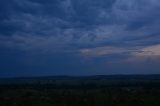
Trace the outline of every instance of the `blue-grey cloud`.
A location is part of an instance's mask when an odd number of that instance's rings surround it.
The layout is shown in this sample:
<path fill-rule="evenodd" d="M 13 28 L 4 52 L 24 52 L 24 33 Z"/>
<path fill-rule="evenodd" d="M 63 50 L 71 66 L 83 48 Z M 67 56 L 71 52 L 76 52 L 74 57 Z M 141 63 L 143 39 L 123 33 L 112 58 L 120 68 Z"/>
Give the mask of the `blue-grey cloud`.
<path fill-rule="evenodd" d="M 160 44 L 160 12 L 157 10 L 160 10 L 160 0 L 94 0 L 30 0 L 12 0 L 8 1 L 4 0 L 0 0 L 0 50 L 8 52 L 12 51 L 16 51 L 15 55 L 16 54 L 23 52 L 30 54 L 35 53 L 41 57 L 41 55 L 47 58 L 44 54 L 52 54 L 55 58 L 55 54 L 63 53 L 69 55 L 67 59 L 69 61 L 73 64 L 76 59 L 81 61 L 81 54 L 82 50 L 90 50 L 104 55 L 93 59 L 93 64 L 99 64 L 110 61 L 115 60 L 113 61 L 125 60 L 131 57 L 133 53 L 138 52 L 145 48 Z M 105 70 L 105 65 L 98 65 L 96 69 L 103 67 Z M 112 52 L 109 55 L 107 47 L 110 47 Z M 97 48 L 101 48 L 105 49 L 97 52 Z M 12 59 L 14 53 L 11 52 L 10 58 Z M 26 61 L 23 55 L 21 60 Z M 10 61 L 10 59 L 1 59 L 3 60 Z M 65 61 L 65 59 L 60 59 L 61 61 Z M 88 64 L 87 68 L 88 67 L 93 65 Z M 59 55 L 56 57 L 60 57 L 63 55 Z M 45 63 L 50 63 L 49 60 Z M 17 61 L 15 58 L 15 64 Z M 86 62 L 82 60 L 83 62 L 87 64 Z M 5 53 L 0 53 L 1 55 Z"/>
<path fill-rule="evenodd" d="M 158 11 L 156 11 L 160 8 L 159 1 L 155 0 L 150 1 L 138 0 L 129 1 L 125 0 L 107 0 L 109 1 L 101 0 L 99 1 L 95 0 L 93 1 L 89 0 L 85 1 L 73 0 L 49 1 L 43 2 L 45 1 L 29 0 L 25 1 L 17 0 L 13 0 L 9 6 L 6 2 L 2 2 L 1 5 L 6 5 L 1 7 L 3 18 L 0 23 L 1 31 L 1 36 L 9 35 L 13 37 L 13 41 L 16 39 L 15 36 L 19 36 L 23 37 L 34 36 L 34 38 L 40 39 L 44 37 L 44 41 L 48 42 L 46 36 L 48 36 L 54 40 L 59 42 L 61 44 L 59 40 L 69 45 L 70 44 L 86 45 L 90 44 L 97 45 L 105 43 L 120 42 L 118 43 L 125 42 L 131 41 L 129 40 L 134 39 L 144 38 L 155 33 L 158 37 L 160 32 L 159 33 L 158 27 L 159 29 L 160 15 Z M 137 41 L 138 42 L 143 44 L 143 42 Z M 149 41 L 152 43 L 155 41 Z"/>

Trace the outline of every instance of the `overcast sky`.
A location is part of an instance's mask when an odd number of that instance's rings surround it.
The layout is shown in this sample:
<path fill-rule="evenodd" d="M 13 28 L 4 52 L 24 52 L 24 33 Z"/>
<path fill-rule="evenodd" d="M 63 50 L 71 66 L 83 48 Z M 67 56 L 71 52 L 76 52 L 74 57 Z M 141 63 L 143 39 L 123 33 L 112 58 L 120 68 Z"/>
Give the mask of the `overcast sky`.
<path fill-rule="evenodd" d="M 0 77 L 34 76 L 53 75 L 97 75 L 120 74 L 160 74 L 160 4 L 160 0 L 0 0 Z"/>

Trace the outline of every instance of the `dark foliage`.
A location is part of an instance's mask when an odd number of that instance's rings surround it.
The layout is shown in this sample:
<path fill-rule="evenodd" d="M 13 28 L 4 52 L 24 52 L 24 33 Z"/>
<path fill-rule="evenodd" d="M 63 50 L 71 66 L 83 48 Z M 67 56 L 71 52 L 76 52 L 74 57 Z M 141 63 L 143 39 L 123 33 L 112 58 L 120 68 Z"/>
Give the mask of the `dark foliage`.
<path fill-rule="evenodd" d="M 28 81 L 21 83 L 12 83 L 4 84 L 4 83 L 0 85 L 0 106 L 159 106 L 160 104 L 160 84 L 158 79 L 154 80 L 138 79 L 131 80 L 121 79 L 116 80 L 114 79 L 108 79 L 101 78 L 97 79 L 64 79 L 44 80 L 32 81 L 35 83 L 26 82 Z"/>

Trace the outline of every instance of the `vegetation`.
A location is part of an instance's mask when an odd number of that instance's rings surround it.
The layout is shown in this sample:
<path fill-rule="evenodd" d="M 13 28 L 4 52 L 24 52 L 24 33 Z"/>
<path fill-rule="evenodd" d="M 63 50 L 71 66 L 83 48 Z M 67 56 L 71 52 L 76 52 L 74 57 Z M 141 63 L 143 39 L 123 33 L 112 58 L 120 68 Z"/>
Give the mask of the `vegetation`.
<path fill-rule="evenodd" d="M 124 79 L 122 80 L 115 78 L 115 80 L 111 79 L 110 80 L 106 78 L 94 79 L 88 78 L 90 79 L 83 79 L 77 78 L 79 79 L 69 79 L 47 80 L 43 79 L 37 81 L 33 81 L 34 83 L 27 82 L 19 83 L 12 83 L 4 84 L 4 83 L 0 85 L 0 106 L 159 106 L 160 102 L 160 89 L 159 84 L 160 86 L 159 80 L 155 79 L 147 79 L 149 80 L 143 79 L 136 79 L 128 80 Z"/>

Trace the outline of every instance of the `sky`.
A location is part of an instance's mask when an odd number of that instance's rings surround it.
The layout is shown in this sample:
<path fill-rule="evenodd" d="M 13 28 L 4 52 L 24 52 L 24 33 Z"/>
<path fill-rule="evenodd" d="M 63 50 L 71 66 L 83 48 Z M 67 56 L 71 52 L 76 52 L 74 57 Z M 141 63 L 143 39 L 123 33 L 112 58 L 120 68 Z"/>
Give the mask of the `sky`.
<path fill-rule="evenodd" d="M 123 74 L 160 74 L 160 0 L 0 0 L 0 77 L 11 77 L 34 76 L 71 75 L 100 75 Z"/>

